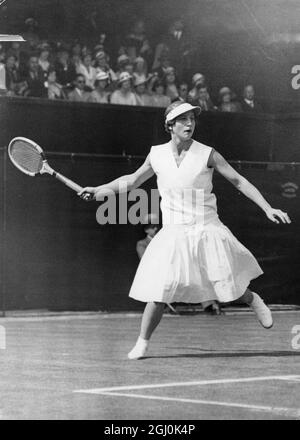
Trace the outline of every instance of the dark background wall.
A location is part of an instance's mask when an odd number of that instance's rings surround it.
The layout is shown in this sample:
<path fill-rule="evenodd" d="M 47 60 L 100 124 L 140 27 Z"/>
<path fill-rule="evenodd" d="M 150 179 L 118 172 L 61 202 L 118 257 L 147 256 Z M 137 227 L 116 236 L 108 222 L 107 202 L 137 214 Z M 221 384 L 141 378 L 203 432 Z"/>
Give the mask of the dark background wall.
<path fill-rule="evenodd" d="M 83 202 L 70 190 L 49 176 L 33 178 L 23 175 L 4 159 L 4 148 L 12 137 L 23 135 L 35 140 L 48 152 L 49 162 L 57 170 L 84 186 L 104 183 L 121 175 L 131 173 L 142 163 L 140 159 L 121 154 L 145 156 L 151 144 L 165 141 L 167 137 L 162 128 L 162 110 L 90 105 L 77 105 L 73 103 L 56 103 L 2 98 L 0 102 L 1 125 L 0 140 L 2 149 L 0 158 L 1 176 L 1 255 L 5 263 L 1 278 L 2 285 L 1 294 L 5 293 L 5 306 L 10 309 L 46 308 L 58 310 L 130 310 L 142 307 L 128 298 L 128 293 L 138 262 L 135 249 L 136 241 L 142 237 L 142 227 L 131 225 L 98 225 L 96 218 L 97 204 Z M 300 166 L 293 164 L 282 165 L 274 162 L 233 165 L 259 188 L 272 205 L 288 211 L 293 221 L 292 225 L 273 225 L 255 205 L 237 192 L 228 182 L 216 175 L 214 182 L 220 216 L 233 232 L 260 260 L 266 274 L 254 283 L 254 287 L 262 291 L 267 301 L 285 303 L 299 303 L 299 204 Z M 206 114 L 200 119 L 195 139 L 209 141 L 231 160 L 268 161 L 270 157 L 289 162 L 299 161 L 299 154 L 296 150 L 299 120 L 296 116 L 276 118 L 270 115 L 259 117 Z M 156 185 L 152 178 L 145 186 L 148 191 Z M 3 235 L 3 221 L 6 221 L 6 233 Z M 97 154 L 105 154 L 110 156 L 100 158 Z"/>
<path fill-rule="evenodd" d="M 99 105 L 83 103 L 59 102 L 35 99 L 9 98 L 1 97 L 0 102 L 1 128 L 0 133 L 0 146 L 6 145 L 14 136 L 23 136 L 31 138 L 42 145 L 47 151 L 113 154 L 147 155 L 151 145 L 165 142 L 169 138 L 164 129 L 163 109 L 107 105 Z M 224 154 L 226 158 L 231 160 L 274 161 L 284 161 L 293 162 L 300 161 L 300 153 L 299 142 L 300 135 L 299 114 L 262 114 L 258 115 L 217 113 L 202 113 L 198 121 L 195 135 L 196 139 L 214 147 Z"/>

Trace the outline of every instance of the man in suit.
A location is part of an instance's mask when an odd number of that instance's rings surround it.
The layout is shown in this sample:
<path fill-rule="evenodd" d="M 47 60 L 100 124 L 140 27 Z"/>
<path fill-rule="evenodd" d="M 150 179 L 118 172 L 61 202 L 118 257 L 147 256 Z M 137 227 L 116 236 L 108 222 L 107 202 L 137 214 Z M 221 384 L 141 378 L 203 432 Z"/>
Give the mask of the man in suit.
<path fill-rule="evenodd" d="M 75 88 L 69 93 L 68 98 L 70 101 L 81 102 L 87 102 L 89 98 L 90 94 L 89 92 L 85 91 L 85 79 L 84 75 L 80 74 L 77 74 L 76 77 L 74 84 L 75 84 Z"/>
<path fill-rule="evenodd" d="M 38 56 L 32 55 L 29 59 L 24 79 L 27 85 L 26 91 L 24 92 L 24 96 L 32 97 L 47 98 L 47 89 L 45 85 L 45 80 L 43 72 L 41 68 L 38 63 Z"/>
<path fill-rule="evenodd" d="M 247 85 L 244 87 L 243 94 L 243 99 L 241 103 L 242 107 L 242 110 L 247 113 L 262 113 L 263 111 L 261 104 L 256 101 L 255 96 L 255 91 L 253 85 Z"/>

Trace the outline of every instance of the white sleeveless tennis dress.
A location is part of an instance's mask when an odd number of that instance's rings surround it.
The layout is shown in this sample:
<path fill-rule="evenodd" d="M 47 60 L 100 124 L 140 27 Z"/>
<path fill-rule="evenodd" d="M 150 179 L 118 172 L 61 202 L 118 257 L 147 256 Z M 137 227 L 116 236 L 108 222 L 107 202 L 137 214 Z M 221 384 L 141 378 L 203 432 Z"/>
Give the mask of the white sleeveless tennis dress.
<path fill-rule="evenodd" d="M 198 303 L 209 300 L 217 300 L 221 302 L 233 301 L 243 295 L 251 280 L 259 276 L 263 273 L 254 256 L 237 240 L 226 226 L 219 220 L 215 196 L 212 192 L 212 181 L 213 169 L 208 168 L 207 164 L 212 148 L 200 143 L 193 141 L 181 164 L 177 166 L 170 143 L 152 147 L 150 153 L 150 163 L 157 177 L 158 189 L 160 193 L 163 227 L 151 241 L 141 260 L 132 285 L 129 296 L 143 302 L 159 302 L 170 303 L 175 302 Z"/>

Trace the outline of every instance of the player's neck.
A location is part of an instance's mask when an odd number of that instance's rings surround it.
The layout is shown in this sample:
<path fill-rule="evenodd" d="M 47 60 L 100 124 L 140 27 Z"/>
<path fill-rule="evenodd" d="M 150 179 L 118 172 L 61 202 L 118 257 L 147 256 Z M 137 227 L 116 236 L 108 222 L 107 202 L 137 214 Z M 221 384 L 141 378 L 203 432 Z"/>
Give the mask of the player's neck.
<path fill-rule="evenodd" d="M 181 139 L 174 135 L 171 140 L 170 143 L 173 150 L 178 152 L 179 153 L 184 150 L 187 151 L 190 147 L 193 141 L 193 139 L 185 140 L 187 141 L 182 141 Z"/>

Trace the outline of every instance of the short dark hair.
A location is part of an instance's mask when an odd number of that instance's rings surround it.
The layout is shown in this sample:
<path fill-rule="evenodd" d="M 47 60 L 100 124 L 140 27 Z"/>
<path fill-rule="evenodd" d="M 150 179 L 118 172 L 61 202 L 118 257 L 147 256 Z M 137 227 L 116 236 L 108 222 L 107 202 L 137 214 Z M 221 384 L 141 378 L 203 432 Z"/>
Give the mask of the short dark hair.
<path fill-rule="evenodd" d="M 169 113 L 174 109 L 183 104 L 183 102 L 179 100 L 175 100 L 177 101 L 172 102 L 166 109 L 164 113 L 164 117 L 166 118 Z M 172 128 L 175 123 L 176 117 L 175 120 L 169 121 L 170 122 L 165 122 L 165 131 L 169 133 L 170 133 Z"/>

